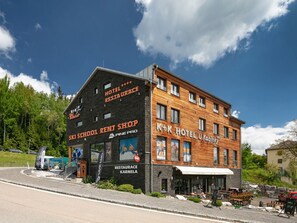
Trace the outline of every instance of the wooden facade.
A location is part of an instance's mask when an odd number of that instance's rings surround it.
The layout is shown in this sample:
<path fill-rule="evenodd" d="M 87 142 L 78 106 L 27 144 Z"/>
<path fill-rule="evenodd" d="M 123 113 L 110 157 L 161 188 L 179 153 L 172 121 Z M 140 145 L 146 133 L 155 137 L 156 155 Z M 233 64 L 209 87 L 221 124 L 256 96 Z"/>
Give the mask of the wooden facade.
<path fill-rule="evenodd" d="M 101 170 L 100 179 L 116 178 L 118 183 L 129 183 L 142 190 L 146 193 L 157 191 L 171 195 L 195 193 L 199 190 L 209 192 L 213 183 L 222 190 L 231 187 L 240 187 L 241 181 L 241 161 L 240 140 L 241 136 L 240 127 L 244 122 L 229 115 L 232 105 L 155 65 L 151 65 L 142 71 L 134 75 L 97 67 L 65 111 L 67 118 L 67 143 L 69 147 L 69 157 L 75 154 L 76 150 L 81 150 L 82 158 L 87 161 L 87 174 L 98 178 L 98 166 L 102 165 L 99 169 Z M 185 172 L 182 167 L 189 167 L 192 172 Z M 100 155 L 103 151 L 104 156 L 100 164 Z M 205 174 L 206 170 L 211 171 Z"/>

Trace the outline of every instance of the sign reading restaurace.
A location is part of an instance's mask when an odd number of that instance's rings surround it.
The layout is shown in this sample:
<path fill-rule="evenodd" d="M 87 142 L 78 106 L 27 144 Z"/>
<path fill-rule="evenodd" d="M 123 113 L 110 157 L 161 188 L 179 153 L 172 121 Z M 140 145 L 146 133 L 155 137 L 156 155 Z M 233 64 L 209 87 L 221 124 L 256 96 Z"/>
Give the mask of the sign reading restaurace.
<path fill-rule="evenodd" d="M 181 136 L 199 140 L 215 144 L 218 144 L 219 140 L 219 137 L 208 136 L 208 135 L 188 130 L 183 128 L 175 127 L 175 129 L 170 125 L 166 125 L 161 123 L 157 123 L 156 128 L 157 131 L 161 132 L 165 132 L 170 134 L 174 134 L 178 136 Z"/>

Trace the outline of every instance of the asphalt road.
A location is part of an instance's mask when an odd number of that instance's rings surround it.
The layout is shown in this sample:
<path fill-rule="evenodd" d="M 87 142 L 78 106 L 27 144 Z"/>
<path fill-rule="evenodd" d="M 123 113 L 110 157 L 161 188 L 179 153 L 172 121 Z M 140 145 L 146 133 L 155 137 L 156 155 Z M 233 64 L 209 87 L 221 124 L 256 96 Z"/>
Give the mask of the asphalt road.
<path fill-rule="evenodd" d="M 24 223 L 80 223 L 93 223 L 98 222 L 107 223 L 131 223 L 135 222 L 148 223 L 156 222 L 169 223 L 175 222 L 192 223 L 198 223 L 224 222 L 226 221 L 221 221 L 181 215 L 150 210 L 114 204 L 71 196 L 58 194 L 10 184 L 6 183 L 0 182 L 0 219 L 1 223 L 19 222 Z"/>

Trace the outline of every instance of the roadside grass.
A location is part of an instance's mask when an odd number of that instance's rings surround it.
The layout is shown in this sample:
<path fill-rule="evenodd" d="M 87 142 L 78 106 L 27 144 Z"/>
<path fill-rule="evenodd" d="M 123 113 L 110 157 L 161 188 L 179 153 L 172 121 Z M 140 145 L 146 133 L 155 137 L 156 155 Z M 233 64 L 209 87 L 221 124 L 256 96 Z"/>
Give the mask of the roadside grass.
<path fill-rule="evenodd" d="M 28 154 L 14 153 L 10 152 L 6 152 L 0 151 L 0 167 L 27 167 L 28 163 L 30 167 L 34 167 L 35 165 L 35 161 L 36 155 Z"/>

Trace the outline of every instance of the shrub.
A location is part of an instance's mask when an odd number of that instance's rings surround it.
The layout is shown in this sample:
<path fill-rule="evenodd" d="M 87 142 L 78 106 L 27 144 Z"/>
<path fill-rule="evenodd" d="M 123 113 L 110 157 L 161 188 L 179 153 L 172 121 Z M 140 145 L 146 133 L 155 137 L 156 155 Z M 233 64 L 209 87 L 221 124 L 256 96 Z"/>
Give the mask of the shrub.
<path fill-rule="evenodd" d="M 212 205 L 219 207 L 222 206 L 222 201 L 221 200 L 217 200 L 215 204 Z"/>
<path fill-rule="evenodd" d="M 89 175 L 85 177 L 83 177 L 82 182 L 86 184 L 91 183 L 93 183 L 94 182 L 91 176 Z"/>
<path fill-rule="evenodd" d="M 188 200 L 192 201 L 196 203 L 200 203 L 201 201 L 202 200 L 198 197 L 188 197 Z"/>
<path fill-rule="evenodd" d="M 131 192 L 134 194 L 141 194 L 142 192 L 142 190 L 140 189 L 135 189 Z"/>
<path fill-rule="evenodd" d="M 99 182 L 98 188 L 103 189 L 116 189 L 116 185 L 113 184 L 109 181 L 101 181 L 103 182 Z"/>
<path fill-rule="evenodd" d="M 134 189 L 133 185 L 129 184 L 123 184 L 119 186 L 118 186 L 117 190 L 125 192 L 131 192 L 132 193 Z"/>
<path fill-rule="evenodd" d="M 165 195 L 164 195 L 159 192 L 152 192 L 150 195 L 150 196 L 160 198 L 165 197 Z"/>

